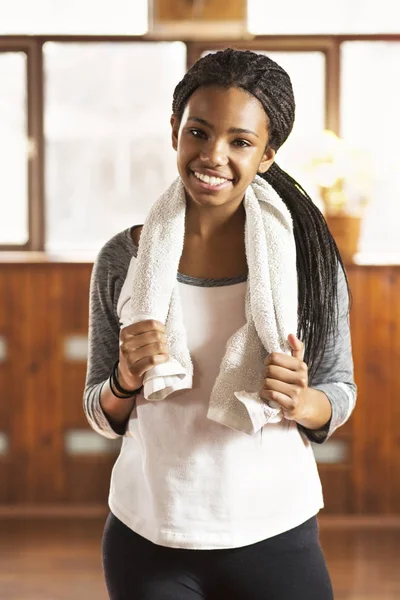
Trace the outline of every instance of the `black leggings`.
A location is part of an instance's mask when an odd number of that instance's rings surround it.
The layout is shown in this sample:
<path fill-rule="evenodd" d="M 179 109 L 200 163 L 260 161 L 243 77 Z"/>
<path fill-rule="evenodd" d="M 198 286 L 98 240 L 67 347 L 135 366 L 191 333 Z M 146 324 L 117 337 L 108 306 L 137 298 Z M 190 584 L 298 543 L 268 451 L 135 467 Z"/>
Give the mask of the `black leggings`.
<path fill-rule="evenodd" d="M 110 513 L 106 523 L 103 540 L 103 566 L 110 600 L 325 600 L 333 600 L 333 594 L 330 579 L 318 538 L 318 526 L 316 516 L 291 530 L 261 542 L 240 548 L 216 550 L 197 550 L 177 549 L 156 545 L 133 532 Z"/>

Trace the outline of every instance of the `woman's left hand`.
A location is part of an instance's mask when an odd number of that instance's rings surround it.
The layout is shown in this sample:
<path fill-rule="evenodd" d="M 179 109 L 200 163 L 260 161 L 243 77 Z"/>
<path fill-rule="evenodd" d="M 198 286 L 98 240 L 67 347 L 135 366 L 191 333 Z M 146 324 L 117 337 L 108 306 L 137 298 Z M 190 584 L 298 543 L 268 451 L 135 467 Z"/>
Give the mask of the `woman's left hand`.
<path fill-rule="evenodd" d="M 260 392 L 260 396 L 267 401 L 272 401 L 278 403 L 282 410 L 286 419 L 297 421 L 302 419 L 306 416 L 306 411 L 308 387 L 308 365 L 303 361 L 304 353 L 304 344 L 293 334 L 288 335 L 288 341 L 292 351 L 290 356 L 286 354 L 277 352 L 273 352 L 268 355 L 264 362 L 266 366 L 264 384 Z"/>

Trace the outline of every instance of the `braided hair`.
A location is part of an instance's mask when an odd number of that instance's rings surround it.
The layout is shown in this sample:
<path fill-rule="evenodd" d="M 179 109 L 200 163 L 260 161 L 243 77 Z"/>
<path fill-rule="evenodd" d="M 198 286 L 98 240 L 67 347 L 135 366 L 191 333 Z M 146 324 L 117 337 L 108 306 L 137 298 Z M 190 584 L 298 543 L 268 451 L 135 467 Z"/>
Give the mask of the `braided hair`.
<path fill-rule="evenodd" d="M 291 213 L 296 246 L 298 285 L 298 336 L 305 344 L 304 360 L 308 365 L 311 379 L 315 373 L 326 346 L 329 335 L 333 333 L 337 323 L 338 311 L 338 266 L 342 267 L 347 285 L 347 278 L 339 252 L 322 214 L 302 187 L 274 162 L 266 173 L 259 173 L 277 192 Z M 284 69 L 265 55 L 228 48 L 205 56 L 194 64 L 176 87 L 173 96 L 173 114 L 180 120 L 188 100 L 195 90 L 203 86 L 217 85 L 228 89 L 232 87 L 243 89 L 257 98 L 262 105 L 269 120 L 269 147 L 276 150 L 285 142 L 293 127 L 295 112 L 295 102 L 290 78 Z"/>

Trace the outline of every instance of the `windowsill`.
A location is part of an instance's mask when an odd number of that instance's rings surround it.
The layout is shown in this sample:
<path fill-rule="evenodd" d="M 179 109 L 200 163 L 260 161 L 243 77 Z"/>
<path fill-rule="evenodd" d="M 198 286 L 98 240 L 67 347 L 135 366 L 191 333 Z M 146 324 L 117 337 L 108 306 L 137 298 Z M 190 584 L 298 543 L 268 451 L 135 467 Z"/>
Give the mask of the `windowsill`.
<path fill-rule="evenodd" d="M 53 264 L 62 263 L 76 263 L 93 264 L 93 263 L 98 253 L 92 251 L 88 252 L 87 251 L 75 252 L 54 253 L 29 251 L 0 251 L 0 263 L 5 264 L 44 264 L 49 263 Z"/>
<path fill-rule="evenodd" d="M 94 251 L 80 251 L 76 252 L 72 251 L 60 253 L 25 251 L 0 251 L 0 264 L 44 264 L 48 263 L 52 264 L 65 263 L 76 264 L 74 263 L 89 264 L 93 264 L 98 253 Z M 362 252 L 355 255 L 354 262 L 345 266 L 400 266 L 400 253 L 370 253 Z"/>
<path fill-rule="evenodd" d="M 391 265 L 396 266 L 400 266 L 400 252 L 387 253 L 367 252 L 360 252 L 355 255 L 354 260 L 354 265 L 367 266 L 389 266 Z"/>

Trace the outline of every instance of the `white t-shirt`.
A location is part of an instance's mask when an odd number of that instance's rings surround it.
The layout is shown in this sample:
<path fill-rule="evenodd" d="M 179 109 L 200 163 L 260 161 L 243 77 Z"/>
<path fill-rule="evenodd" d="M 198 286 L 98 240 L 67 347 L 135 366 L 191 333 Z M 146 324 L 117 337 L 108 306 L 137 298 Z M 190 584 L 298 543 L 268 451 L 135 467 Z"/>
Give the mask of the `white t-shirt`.
<path fill-rule="evenodd" d="M 295 423 L 285 419 L 277 424 L 268 424 L 254 436 L 235 431 L 208 419 L 206 415 L 211 392 L 229 337 L 246 322 L 244 313 L 246 282 L 208 286 L 196 284 L 196 279 L 182 278 L 178 283 L 188 344 L 194 367 L 193 389 L 178 392 L 161 401 L 147 401 L 139 395 L 125 432 L 121 451 L 113 469 L 109 498 L 110 510 L 129 528 L 156 544 L 171 547 L 193 549 L 218 549 L 245 546 L 279 534 L 299 525 L 317 513 L 323 506 L 321 485 L 311 445 Z M 92 426 L 106 437 L 117 437 L 101 410 L 98 400 L 102 382 L 94 382 L 88 377 L 85 399 L 85 410 Z M 132 255 L 117 301 L 117 319 L 126 324 L 136 258 Z M 97 266 L 92 281 L 92 292 L 96 294 L 101 277 Z M 102 327 L 116 327 L 105 314 Z M 92 347 L 89 363 L 100 360 Z M 118 354 L 109 361 L 108 373 Z M 100 298 L 99 303 L 104 309 L 105 299 Z M 118 352 L 118 329 L 116 337 Z"/>

